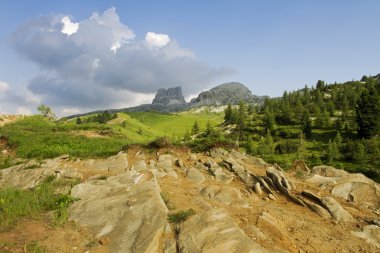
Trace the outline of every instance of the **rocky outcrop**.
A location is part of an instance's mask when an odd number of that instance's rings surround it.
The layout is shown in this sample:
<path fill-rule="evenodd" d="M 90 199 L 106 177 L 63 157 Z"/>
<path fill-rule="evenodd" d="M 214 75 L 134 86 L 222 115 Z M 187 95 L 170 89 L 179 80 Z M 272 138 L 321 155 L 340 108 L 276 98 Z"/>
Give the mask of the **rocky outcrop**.
<path fill-rule="evenodd" d="M 325 197 L 321 199 L 321 201 L 322 205 L 328 210 L 333 217 L 334 218 L 339 222 L 354 222 L 355 220 L 350 213 L 349 213 L 334 199 L 330 197 Z"/>
<path fill-rule="evenodd" d="M 178 240 L 179 252 L 182 253 L 202 253 L 200 252 L 217 253 L 222 252 L 237 253 L 270 252 L 265 249 L 245 235 L 244 233 L 237 225 L 224 209 L 211 209 L 202 213 L 195 215 L 187 221 L 180 227 Z"/>
<path fill-rule="evenodd" d="M 373 245 L 380 249 L 380 227 L 376 225 L 368 225 L 364 227 L 363 227 L 361 231 L 352 231 L 351 233 L 356 236 L 363 239 L 368 243 Z"/>
<path fill-rule="evenodd" d="M 153 100 L 152 104 L 169 105 L 181 104 L 185 104 L 186 102 L 182 94 L 182 90 L 181 87 L 176 87 L 172 88 L 164 89 L 159 89 L 156 94 L 155 98 Z"/>
<path fill-rule="evenodd" d="M 167 209 L 160 195 L 160 188 L 154 176 L 151 172 L 141 173 L 131 171 L 116 176 L 110 177 L 105 180 L 97 180 L 91 181 L 77 185 L 72 189 L 72 196 L 81 199 L 70 206 L 70 215 L 69 219 L 75 221 L 82 226 L 89 228 L 94 234 L 98 238 L 106 236 L 111 239 L 109 245 L 110 252 L 129 252 L 133 253 L 144 252 L 159 252 L 159 246 L 167 224 Z"/>

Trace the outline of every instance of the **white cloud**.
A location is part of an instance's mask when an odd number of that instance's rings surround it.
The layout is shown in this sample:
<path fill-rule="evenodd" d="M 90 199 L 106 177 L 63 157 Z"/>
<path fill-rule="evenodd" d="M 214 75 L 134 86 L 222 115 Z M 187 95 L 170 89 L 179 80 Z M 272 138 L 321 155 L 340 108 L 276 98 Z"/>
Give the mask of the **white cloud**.
<path fill-rule="evenodd" d="M 0 82 L 0 92 L 3 92 L 9 89 L 9 84 L 7 82 L 1 81 Z"/>
<path fill-rule="evenodd" d="M 150 103 L 156 91 L 160 88 L 166 88 L 176 86 L 182 86 L 185 95 L 193 94 L 208 86 L 217 78 L 232 73 L 231 69 L 221 67 L 215 68 L 197 59 L 193 51 L 182 47 L 175 39 L 170 39 L 170 35 L 148 32 L 144 40 L 136 40 L 134 32 L 127 26 L 121 23 L 115 8 L 111 8 L 100 14 L 94 13 L 90 18 L 78 21 L 79 28 L 69 36 L 63 33 L 61 20 L 73 22 L 59 15 L 40 16 L 21 25 L 12 35 L 12 44 L 21 56 L 31 61 L 41 68 L 41 72 L 29 81 L 27 88 L 35 97 L 31 97 L 15 94 L 6 102 L 24 106 L 34 107 L 37 101 L 55 108 L 57 112 L 63 113 L 64 108 L 80 108 L 81 111 L 132 106 L 142 103 Z"/>
<path fill-rule="evenodd" d="M 63 25 L 61 32 L 70 36 L 71 35 L 77 32 L 79 28 L 79 25 L 80 24 L 71 22 L 70 18 L 68 16 L 64 16 L 61 20 L 61 22 Z"/>
<path fill-rule="evenodd" d="M 17 110 L 17 114 L 26 115 L 31 115 L 32 113 L 32 112 L 29 108 L 25 107 L 18 107 Z"/>
<path fill-rule="evenodd" d="M 161 34 L 152 32 L 148 32 L 145 37 L 145 40 L 149 48 L 150 47 L 157 47 L 159 48 L 165 46 L 171 41 L 170 37 L 166 34 Z"/>

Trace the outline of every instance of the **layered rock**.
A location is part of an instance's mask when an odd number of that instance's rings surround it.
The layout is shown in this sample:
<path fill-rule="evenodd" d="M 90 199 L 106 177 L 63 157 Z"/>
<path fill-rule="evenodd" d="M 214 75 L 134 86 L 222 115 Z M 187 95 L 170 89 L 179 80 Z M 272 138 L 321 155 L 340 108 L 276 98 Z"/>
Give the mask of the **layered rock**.
<path fill-rule="evenodd" d="M 167 215 L 168 211 L 160 195 L 160 188 L 152 172 L 140 173 L 134 171 L 130 171 L 119 175 L 110 177 L 106 180 L 97 180 L 91 181 L 77 185 L 72 190 L 72 196 L 81 199 L 70 206 L 70 215 L 69 219 L 75 221 L 82 226 L 89 228 L 97 238 L 106 237 L 111 238 L 109 246 L 110 252 L 129 252 L 133 253 L 144 252 L 159 252 L 160 241 L 168 224 L 167 221 Z"/>

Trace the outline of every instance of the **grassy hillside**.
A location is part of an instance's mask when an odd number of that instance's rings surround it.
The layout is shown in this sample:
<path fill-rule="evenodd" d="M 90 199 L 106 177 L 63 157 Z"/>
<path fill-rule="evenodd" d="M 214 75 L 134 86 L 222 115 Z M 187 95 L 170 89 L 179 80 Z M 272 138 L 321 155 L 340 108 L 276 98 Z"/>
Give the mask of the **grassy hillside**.
<path fill-rule="evenodd" d="M 41 116 L 31 116 L 20 120 L 12 124 L 8 124 L 0 128 L 0 136 L 10 145 L 12 150 L 14 150 L 17 157 L 26 158 L 51 158 L 64 154 L 68 154 L 75 157 L 104 157 L 112 155 L 120 151 L 124 146 L 132 144 L 145 144 L 161 136 L 167 136 L 174 141 L 180 141 L 183 137 L 186 131 L 190 131 L 195 121 L 198 121 L 201 129 L 205 129 L 208 121 L 213 126 L 221 123 L 223 115 L 205 112 L 197 114 L 190 113 L 172 114 L 163 114 L 151 112 L 145 113 L 118 113 L 116 117 L 102 124 L 95 122 L 88 122 L 87 116 L 82 118 L 79 122 L 75 119 L 69 120 L 62 120 L 53 122 Z M 1 160 L 5 163 L 9 163 L 4 156 Z"/>
<path fill-rule="evenodd" d="M 185 112 L 180 113 L 176 114 L 164 114 L 153 112 L 127 112 L 133 118 L 156 130 L 161 132 L 170 137 L 182 138 L 188 130 L 190 133 L 193 124 L 197 121 L 201 129 L 205 130 L 208 122 L 210 122 L 211 126 L 215 126 L 222 123 L 223 119 L 224 113 L 213 113 L 205 111 L 199 113 Z"/>

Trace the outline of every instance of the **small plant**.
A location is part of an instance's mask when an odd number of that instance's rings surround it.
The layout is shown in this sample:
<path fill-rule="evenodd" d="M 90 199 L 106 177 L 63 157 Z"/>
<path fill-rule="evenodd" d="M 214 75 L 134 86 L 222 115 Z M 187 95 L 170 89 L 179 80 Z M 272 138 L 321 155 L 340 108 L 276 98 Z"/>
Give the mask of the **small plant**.
<path fill-rule="evenodd" d="M 186 211 L 179 211 L 175 213 L 171 214 L 169 214 L 168 219 L 170 223 L 174 223 L 177 224 L 183 222 L 189 218 L 191 216 L 195 214 L 195 211 L 192 209 L 190 209 Z"/>
<path fill-rule="evenodd" d="M 24 252 L 27 253 L 43 253 L 47 252 L 46 248 L 42 246 L 41 246 L 37 243 L 39 242 L 33 241 L 29 243 L 24 246 Z"/>
<path fill-rule="evenodd" d="M 107 178 L 107 176 L 103 175 L 100 176 L 95 179 L 100 180 L 106 180 Z"/>
<path fill-rule="evenodd" d="M 167 195 L 168 194 L 166 194 L 162 192 L 161 195 L 162 198 L 165 204 L 169 210 L 171 210 L 175 209 L 175 207 L 171 202 Z"/>

